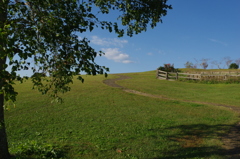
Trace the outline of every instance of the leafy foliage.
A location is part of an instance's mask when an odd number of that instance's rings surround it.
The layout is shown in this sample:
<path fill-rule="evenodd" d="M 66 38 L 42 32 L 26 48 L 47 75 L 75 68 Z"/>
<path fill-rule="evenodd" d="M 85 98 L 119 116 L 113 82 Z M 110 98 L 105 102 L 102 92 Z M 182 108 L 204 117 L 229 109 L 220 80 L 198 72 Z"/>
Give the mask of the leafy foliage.
<path fill-rule="evenodd" d="M 174 72 L 177 70 L 174 68 L 174 64 L 170 65 L 172 64 L 164 64 L 164 67 L 161 66 L 157 69 L 160 70 L 168 72 Z"/>
<path fill-rule="evenodd" d="M 1 1 L 2 15 L 3 17 L 0 23 L 1 59 L 4 59 L 2 63 L 3 67 L 1 70 L 0 76 L 3 82 L 4 89 L 1 89 L 0 91 L 5 93 L 5 99 L 14 101 L 17 94 L 12 86 L 15 80 L 22 81 L 23 79 L 15 71 L 32 69 L 33 73 L 40 72 L 46 72 L 50 75 L 50 79 L 40 76 L 34 76 L 33 83 L 35 87 L 44 94 L 48 94 L 54 98 L 58 97 L 57 92 L 65 92 L 70 90 L 68 84 L 73 82 L 72 77 L 81 73 L 79 72 L 85 72 L 90 75 L 105 74 L 110 70 L 107 67 L 96 64 L 94 60 L 97 56 L 103 55 L 105 53 L 95 51 L 90 45 L 90 41 L 85 37 L 80 39 L 77 34 L 90 31 L 98 27 L 111 32 L 113 31 L 120 37 L 125 34 L 129 36 L 140 33 L 147 30 L 148 23 L 153 29 L 158 22 L 162 22 L 161 17 L 167 15 L 167 9 L 171 9 L 171 6 L 166 4 L 166 0 L 157 0 L 145 1 L 141 0 L 132 2 L 130 1 L 121 1 L 117 0 L 109 1 L 92 0 L 88 1 L 65 0 L 41 1 L 32 0 L 26 1 Z M 113 10 L 118 10 L 120 14 L 117 19 L 121 20 L 124 29 L 119 27 L 117 22 L 112 22 L 98 19 L 97 15 L 110 13 Z M 34 68 L 28 60 L 31 57 L 34 61 Z M 12 70 L 9 72 L 5 70 L 8 66 L 12 66 Z M 9 59 L 9 64 L 4 64 L 7 58 Z M 80 75 L 79 80 L 84 81 Z M 20 60 L 16 60 L 17 56 Z"/>
<path fill-rule="evenodd" d="M 46 77 L 46 74 L 42 72 L 43 73 L 36 72 L 31 76 L 32 78 L 37 77 Z"/>
<path fill-rule="evenodd" d="M 86 37 L 80 38 L 78 35 L 85 32 L 90 32 L 96 28 L 101 28 L 110 32 L 114 31 L 120 38 L 125 34 L 129 36 L 146 31 L 149 24 L 153 29 L 158 22 L 162 22 L 161 18 L 167 14 L 167 9 L 172 9 L 171 5 L 167 5 L 167 0 L 151 0 L 147 1 L 143 0 L 132 1 L 126 0 L 113 0 L 109 1 L 97 0 L 49 0 L 45 1 L 33 0 L 1 0 L 0 3 L 0 92 L 0 135 L 3 139 L 0 143 L 0 158 L 10 158 L 7 149 L 7 143 L 4 122 L 4 115 L 3 108 L 4 102 L 3 95 L 6 101 L 16 101 L 17 92 L 14 89 L 13 85 L 17 81 L 23 82 L 24 78 L 17 74 L 17 71 L 31 69 L 33 73 L 42 72 L 47 73 L 51 77 L 35 76 L 32 77 L 33 87 L 37 89 L 43 94 L 47 94 L 58 101 L 61 100 L 59 93 L 64 93 L 70 90 L 69 84 L 73 83 L 73 77 L 76 75 L 81 82 L 85 80 L 80 76 L 80 72 L 84 72 L 90 75 L 103 74 L 107 77 L 108 68 L 95 63 L 95 58 L 104 54 L 103 52 L 97 51 L 90 46 L 90 42 Z M 122 22 L 122 28 L 119 27 L 117 21 L 113 22 L 99 19 L 97 16 L 110 13 L 113 10 L 117 10 L 120 14 L 116 18 Z M 6 68 L 11 66 L 11 70 L 7 72 Z"/>
<path fill-rule="evenodd" d="M 240 66 L 235 63 L 231 63 L 229 66 L 229 69 L 238 69 L 239 67 Z"/>

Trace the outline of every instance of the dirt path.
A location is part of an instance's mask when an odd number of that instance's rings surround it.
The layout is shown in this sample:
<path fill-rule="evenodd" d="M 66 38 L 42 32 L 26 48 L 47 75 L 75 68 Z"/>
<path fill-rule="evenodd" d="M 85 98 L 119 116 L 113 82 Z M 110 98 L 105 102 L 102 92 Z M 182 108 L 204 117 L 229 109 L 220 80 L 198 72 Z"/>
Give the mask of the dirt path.
<path fill-rule="evenodd" d="M 240 122 L 239 122 L 234 126 L 232 126 L 228 133 L 220 137 L 224 145 L 223 146 L 224 150 L 226 150 L 222 153 L 225 154 L 227 158 L 232 159 L 240 159 Z M 115 83 L 116 81 L 121 80 L 129 79 L 132 78 L 127 76 L 121 75 L 117 75 L 120 77 L 116 79 L 109 79 L 102 81 L 107 85 L 113 87 L 122 88 L 124 92 L 132 93 L 140 95 L 154 98 L 158 98 L 170 100 L 176 100 L 184 102 L 188 102 L 202 104 L 212 105 L 216 106 L 220 106 L 228 108 L 235 112 L 237 112 L 240 116 L 240 107 L 233 106 L 220 104 L 203 102 L 196 101 L 182 100 L 175 99 L 171 98 L 167 98 L 160 95 L 154 95 L 129 89 L 119 85 Z"/>

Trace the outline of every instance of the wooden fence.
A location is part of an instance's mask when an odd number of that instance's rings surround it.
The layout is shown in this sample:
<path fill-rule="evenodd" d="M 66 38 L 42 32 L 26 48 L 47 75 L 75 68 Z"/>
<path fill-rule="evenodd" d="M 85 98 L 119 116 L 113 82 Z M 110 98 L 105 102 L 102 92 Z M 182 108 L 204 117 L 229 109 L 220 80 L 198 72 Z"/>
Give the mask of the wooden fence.
<path fill-rule="evenodd" d="M 177 80 L 181 78 L 182 79 L 200 80 L 207 80 L 211 79 L 222 80 L 227 80 L 231 78 L 239 78 L 240 80 L 240 72 L 233 72 L 235 73 L 224 72 L 226 74 L 223 74 L 223 72 L 220 72 L 218 74 L 215 72 L 205 72 L 197 73 L 199 72 L 193 73 L 187 73 L 171 72 L 167 72 L 159 70 L 156 70 L 156 78 L 160 79 L 171 80 Z"/>

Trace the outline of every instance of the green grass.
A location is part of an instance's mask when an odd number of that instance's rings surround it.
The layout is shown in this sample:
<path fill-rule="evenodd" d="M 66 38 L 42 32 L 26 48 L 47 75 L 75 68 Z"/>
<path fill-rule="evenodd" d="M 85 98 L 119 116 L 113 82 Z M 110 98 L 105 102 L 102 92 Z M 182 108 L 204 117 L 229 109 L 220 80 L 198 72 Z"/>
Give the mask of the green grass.
<path fill-rule="evenodd" d="M 125 92 L 118 88 L 112 88 L 102 83 L 105 78 L 102 76 L 86 76 L 84 85 L 77 81 L 73 84 L 71 92 L 67 93 L 63 95 L 65 102 L 62 104 L 51 103 L 47 96 L 42 96 L 36 91 L 31 89 L 30 81 L 15 86 L 19 93 L 16 104 L 16 108 L 9 107 L 11 109 L 5 112 L 7 131 L 11 153 L 16 154 L 16 158 L 41 158 L 39 154 L 35 154 L 26 155 L 26 150 L 45 151 L 51 151 L 51 148 L 55 146 L 56 152 L 61 152 L 59 157 L 75 159 L 83 158 L 90 159 L 96 158 L 117 159 L 127 158 L 132 159 L 155 159 L 162 158 L 167 159 L 190 158 L 222 158 L 221 142 L 219 136 L 226 132 L 237 120 L 237 115 L 225 108 L 178 101 L 179 100 L 166 100 L 146 97 Z M 182 93 L 188 91 L 187 95 L 195 99 L 201 100 L 206 98 L 205 95 L 215 96 L 207 90 L 210 85 L 203 85 L 155 80 L 154 72 L 151 72 L 127 74 L 133 78 L 117 82 L 130 88 L 146 92 L 182 99 Z M 190 93 L 195 94 L 195 90 L 200 88 L 207 91 L 202 91 L 202 96 L 196 97 Z M 213 87 L 225 89 L 229 85 L 213 86 Z M 237 105 L 239 98 L 232 101 L 232 105 Z M 116 78 L 117 76 L 111 75 L 107 78 Z"/>
<path fill-rule="evenodd" d="M 156 75 L 155 71 L 150 71 L 149 72 L 129 74 L 128 75 L 133 78 L 131 79 L 119 81 L 116 82 L 127 88 L 136 90 L 156 95 L 161 95 L 168 98 L 172 98 L 178 100 L 187 100 L 213 103 L 229 105 L 235 106 L 239 106 L 240 100 L 240 92 L 239 94 L 240 84 L 210 84 L 196 83 L 192 83 L 177 81 L 172 81 L 162 80 L 156 79 Z"/>

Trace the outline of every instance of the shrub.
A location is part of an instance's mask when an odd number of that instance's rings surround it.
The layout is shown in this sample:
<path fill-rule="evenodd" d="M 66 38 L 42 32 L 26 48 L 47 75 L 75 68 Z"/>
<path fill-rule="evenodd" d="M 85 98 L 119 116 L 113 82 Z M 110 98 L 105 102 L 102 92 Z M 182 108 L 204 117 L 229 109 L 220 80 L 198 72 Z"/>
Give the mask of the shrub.
<path fill-rule="evenodd" d="M 157 69 L 160 70 L 168 72 L 175 72 L 176 71 L 174 67 L 174 64 L 170 65 L 172 64 L 164 64 L 164 66 L 165 67 L 161 66 Z"/>
<path fill-rule="evenodd" d="M 229 69 L 238 69 L 239 67 L 240 66 L 235 63 L 231 63 L 229 66 Z"/>
<path fill-rule="evenodd" d="M 159 68 L 158 66 L 158 70 L 165 71 L 165 68 L 163 66 L 160 66 Z"/>

